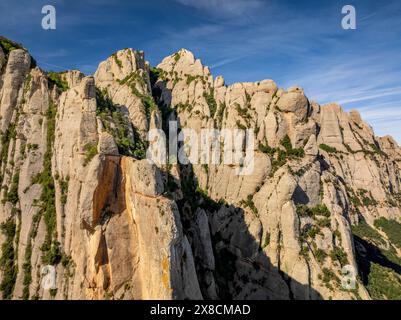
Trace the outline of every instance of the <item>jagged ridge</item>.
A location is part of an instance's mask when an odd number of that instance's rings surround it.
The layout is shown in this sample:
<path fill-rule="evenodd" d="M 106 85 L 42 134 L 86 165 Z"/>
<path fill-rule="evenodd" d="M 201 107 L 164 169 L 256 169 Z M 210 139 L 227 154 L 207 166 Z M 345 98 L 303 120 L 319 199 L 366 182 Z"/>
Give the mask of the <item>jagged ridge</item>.
<path fill-rule="evenodd" d="M 301 88 L 279 89 L 272 80 L 226 86 L 222 77 L 213 78 L 208 69 L 185 48 L 164 59 L 157 68 L 150 68 L 142 52 L 129 49 L 118 51 L 101 64 L 93 77 L 86 77 L 78 71 L 46 73 L 37 67 L 25 49 L 1 37 L 0 61 L 1 167 L 2 186 L 0 220 L 2 224 L 1 288 L 2 298 L 117 299 L 220 299 L 311 299 L 396 298 L 399 291 L 400 242 L 394 235 L 399 228 L 401 184 L 400 173 L 401 150 L 391 137 L 378 138 L 355 110 L 347 114 L 336 104 L 321 106 L 307 99 Z M 167 120 L 178 119 L 182 128 L 253 129 L 256 135 L 255 170 L 251 176 L 237 177 L 234 167 L 223 165 L 170 165 L 157 168 L 144 160 L 147 131 L 152 128 L 166 128 Z M 341 268 L 347 264 L 354 266 L 361 276 L 356 290 L 340 290 Z M 56 265 L 58 290 L 42 290 L 40 267 L 47 264 Z M 359 254 L 368 251 L 368 256 Z"/>

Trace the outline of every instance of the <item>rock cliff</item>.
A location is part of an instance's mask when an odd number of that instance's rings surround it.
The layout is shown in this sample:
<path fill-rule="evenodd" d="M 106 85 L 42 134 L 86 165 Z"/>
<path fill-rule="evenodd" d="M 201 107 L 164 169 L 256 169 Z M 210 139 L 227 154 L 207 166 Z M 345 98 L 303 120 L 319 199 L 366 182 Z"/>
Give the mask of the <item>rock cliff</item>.
<path fill-rule="evenodd" d="M 117 52 L 101 63 L 92 77 L 75 70 L 56 73 L 41 70 L 27 51 L 21 45 L 0 37 L 0 184 L 0 246 L 0 297 L 4 299 L 401 299 L 401 149 L 391 137 L 377 137 L 357 111 L 346 112 L 337 104 L 321 105 L 308 99 L 301 88 L 280 89 L 272 80 L 226 85 L 222 76 L 213 78 L 209 70 L 185 48 L 166 58 L 155 68 L 150 67 L 142 52 L 126 49 Z M 238 166 L 222 164 L 182 164 L 154 165 L 146 160 L 147 134 L 150 129 L 167 130 L 171 120 L 178 120 L 180 130 L 191 129 L 199 133 L 205 128 L 220 130 L 251 129 L 254 134 L 254 171 L 248 175 L 238 175 Z M 42 267 L 50 264 L 56 268 L 56 286 L 50 290 L 44 290 Z M 355 286 L 350 289 L 344 287 L 344 266 L 355 272 Z"/>

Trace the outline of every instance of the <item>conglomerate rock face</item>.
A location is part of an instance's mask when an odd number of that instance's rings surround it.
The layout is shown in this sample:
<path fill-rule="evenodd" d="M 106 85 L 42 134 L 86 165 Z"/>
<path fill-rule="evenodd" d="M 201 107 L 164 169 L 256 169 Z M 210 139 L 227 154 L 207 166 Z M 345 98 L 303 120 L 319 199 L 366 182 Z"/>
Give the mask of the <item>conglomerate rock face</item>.
<path fill-rule="evenodd" d="M 184 49 L 166 58 L 155 68 L 151 68 L 142 53 L 129 48 L 119 51 L 100 64 L 94 76 L 86 76 L 77 70 L 58 73 L 47 73 L 41 70 L 26 50 L 6 38 L 0 38 L 0 184 L 0 222 L 1 226 L 0 295 L 3 299 L 345 299 L 394 298 L 394 293 L 377 286 L 375 280 L 388 281 L 400 291 L 401 241 L 394 233 L 401 215 L 401 149 L 391 137 L 377 137 L 357 111 L 345 112 L 336 103 L 323 106 L 308 100 L 301 88 L 280 89 L 272 80 L 226 86 L 222 77 L 213 78 L 209 70 L 190 52 Z M 169 121 L 178 120 L 180 130 L 191 129 L 200 134 L 204 128 L 220 130 L 249 129 L 254 133 L 254 170 L 248 175 L 238 175 L 238 165 L 216 164 L 181 164 L 155 165 L 146 160 L 147 134 L 150 129 L 168 130 Z M 43 266 L 55 266 L 55 286 L 49 291 L 43 284 Z M 356 276 L 354 289 L 343 288 L 343 267 L 352 269 Z"/>

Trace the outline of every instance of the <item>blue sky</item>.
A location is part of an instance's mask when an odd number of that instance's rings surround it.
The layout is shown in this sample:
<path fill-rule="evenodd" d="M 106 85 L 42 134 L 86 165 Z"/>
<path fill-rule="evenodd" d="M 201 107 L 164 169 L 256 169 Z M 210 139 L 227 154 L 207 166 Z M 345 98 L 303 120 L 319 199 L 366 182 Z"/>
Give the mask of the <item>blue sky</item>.
<path fill-rule="evenodd" d="M 87 74 L 94 73 L 99 62 L 117 50 L 128 47 L 143 50 L 152 65 L 156 65 L 166 56 L 182 48 L 190 49 L 206 65 L 210 66 L 214 75 L 223 75 L 227 83 L 273 79 L 282 87 L 297 85 L 302 86 L 309 98 L 321 103 L 338 102 L 347 110 L 356 108 L 373 127 L 378 135 L 392 134 L 401 144 L 401 2 L 397 0 L 378 1 L 364 0 L 152 0 L 111 1 L 101 0 L 66 1 L 34 0 L 0 0 L 0 33 L 24 44 L 45 70 L 79 69 Z M 57 29 L 53 31 L 41 29 L 41 7 L 46 4 L 55 5 L 57 12 Z M 351 3 L 357 10 L 357 30 L 342 30 L 341 25 L 342 16 L 341 7 Z"/>

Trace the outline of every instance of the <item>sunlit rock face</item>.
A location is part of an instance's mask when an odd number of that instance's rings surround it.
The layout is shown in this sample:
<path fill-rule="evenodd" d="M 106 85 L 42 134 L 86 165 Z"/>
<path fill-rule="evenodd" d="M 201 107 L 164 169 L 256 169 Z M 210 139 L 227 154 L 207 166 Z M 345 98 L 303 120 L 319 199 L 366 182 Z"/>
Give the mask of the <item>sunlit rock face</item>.
<path fill-rule="evenodd" d="M 226 85 L 222 76 L 213 78 L 209 70 L 185 48 L 166 58 L 155 68 L 150 68 L 143 53 L 132 49 L 118 51 L 100 64 L 94 76 L 86 76 L 76 70 L 55 74 L 42 71 L 24 48 L 14 44 L 12 51 L 0 45 L 0 113 L 1 157 L 0 161 L 1 287 L 0 296 L 5 299 L 373 299 L 359 253 L 374 245 L 395 260 L 401 259 L 399 246 L 384 222 L 390 223 L 395 229 L 401 216 L 401 150 L 392 137 L 378 137 L 357 111 L 346 112 L 337 104 L 322 106 L 308 99 L 301 88 L 280 89 L 272 80 Z M 238 166 L 224 164 L 156 165 L 146 161 L 147 134 L 150 129 L 168 130 L 168 121 L 178 120 L 180 130 L 191 129 L 200 134 L 206 128 L 220 130 L 249 129 L 254 133 L 254 169 L 250 174 L 238 176 Z M 359 273 L 354 291 L 342 288 L 341 276 L 345 265 Z M 55 266 L 55 289 L 49 290 L 43 287 L 42 266 Z M 360 232 L 362 227 L 376 235 L 375 240 Z"/>

